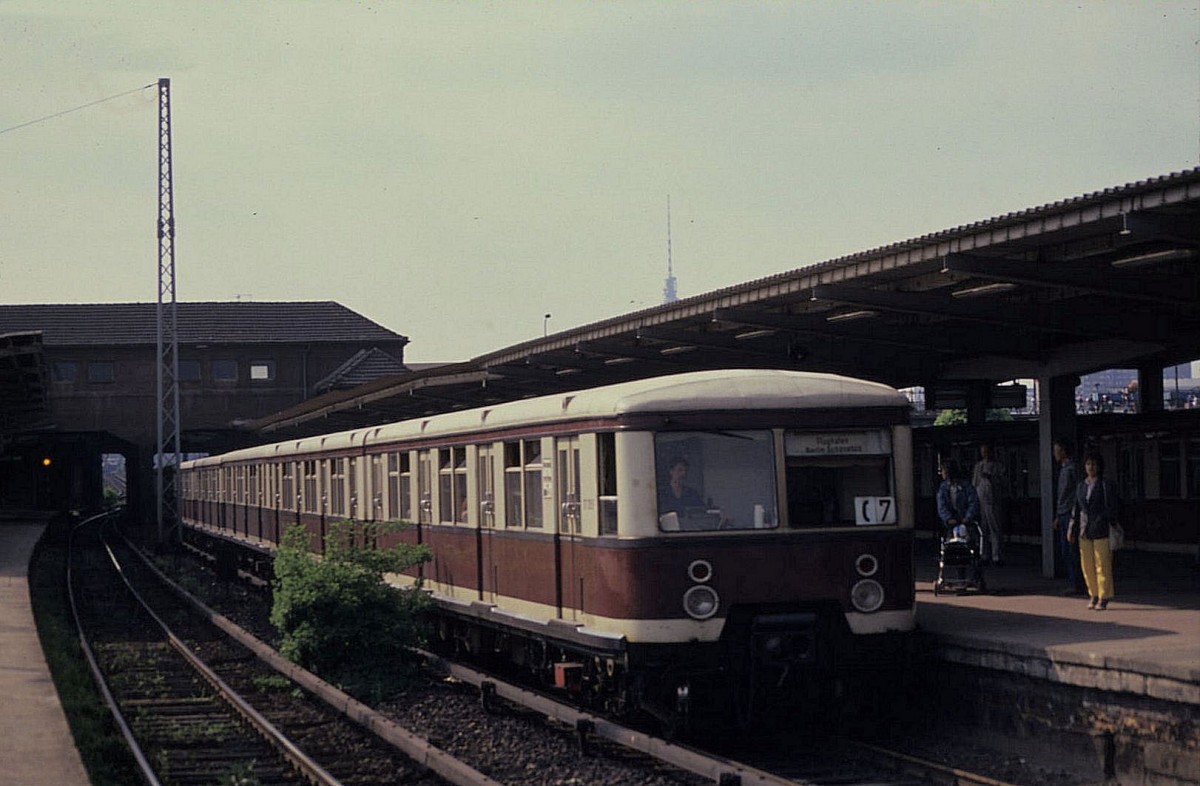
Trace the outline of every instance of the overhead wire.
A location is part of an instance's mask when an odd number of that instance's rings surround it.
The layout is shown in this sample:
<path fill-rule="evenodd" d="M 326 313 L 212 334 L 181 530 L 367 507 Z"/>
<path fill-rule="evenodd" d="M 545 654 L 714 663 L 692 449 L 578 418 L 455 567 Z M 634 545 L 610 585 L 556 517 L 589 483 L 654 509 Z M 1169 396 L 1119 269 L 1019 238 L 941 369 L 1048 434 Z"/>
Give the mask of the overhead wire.
<path fill-rule="evenodd" d="M 155 86 L 158 83 L 151 83 L 144 86 L 93 101 L 71 108 L 0 130 L 0 135 L 13 131 L 75 112 L 112 100 L 136 93 Z"/>

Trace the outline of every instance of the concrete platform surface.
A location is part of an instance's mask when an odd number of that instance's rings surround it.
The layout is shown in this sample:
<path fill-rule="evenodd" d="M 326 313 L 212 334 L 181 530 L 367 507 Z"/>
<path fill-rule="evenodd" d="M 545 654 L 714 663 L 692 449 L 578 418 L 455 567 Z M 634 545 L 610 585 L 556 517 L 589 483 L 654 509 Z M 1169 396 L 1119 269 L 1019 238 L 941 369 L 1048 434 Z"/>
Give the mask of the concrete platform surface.
<path fill-rule="evenodd" d="M 1038 546 L 1010 546 L 1004 566 L 984 568 L 989 592 L 933 595 L 932 587 L 938 571 L 932 543 L 916 543 L 917 617 L 919 627 L 933 637 L 938 655 L 949 660 L 1007 670 L 1075 685 L 1132 693 L 1200 706 L 1200 573 L 1193 557 L 1135 552 L 1118 552 L 1115 567 L 1115 596 L 1105 611 L 1089 611 L 1087 597 L 1062 595 L 1067 587 L 1064 580 L 1041 577 Z"/>
<path fill-rule="evenodd" d="M 42 523 L 16 523 L 0 521 L 0 698 L 0 786 L 86 786 L 89 781 L 74 742 L 42 652 L 32 613 L 28 583 L 28 565 L 33 549 L 46 525 Z"/>

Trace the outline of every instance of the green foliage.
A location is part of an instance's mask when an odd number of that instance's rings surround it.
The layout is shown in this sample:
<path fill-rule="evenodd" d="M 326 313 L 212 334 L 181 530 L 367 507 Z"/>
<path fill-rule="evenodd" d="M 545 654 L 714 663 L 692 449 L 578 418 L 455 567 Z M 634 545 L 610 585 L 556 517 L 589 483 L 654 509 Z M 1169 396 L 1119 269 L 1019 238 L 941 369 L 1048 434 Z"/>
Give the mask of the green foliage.
<path fill-rule="evenodd" d="M 328 678 L 391 670 L 408 658 L 408 648 L 420 644 L 423 638 L 422 613 L 429 605 L 428 596 L 417 586 L 412 589 L 400 589 L 384 583 L 385 574 L 398 573 L 432 559 L 428 547 L 403 544 L 381 549 L 370 545 L 402 526 L 394 523 L 355 523 L 342 521 L 332 524 L 326 537 L 324 558 L 310 553 L 311 537 L 298 525 L 287 528 L 274 561 L 274 600 L 270 620 L 282 637 L 280 652 L 291 660 Z"/>
<path fill-rule="evenodd" d="M 967 413 L 965 409 L 945 409 L 939 411 L 933 425 L 936 426 L 961 425 L 967 423 Z"/>
<path fill-rule="evenodd" d="M 933 426 L 963 425 L 967 424 L 967 411 L 963 409 L 945 409 L 939 411 Z M 989 422 L 994 421 L 1012 421 L 1013 417 L 1009 410 L 1001 408 L 988 409 L 985 415 L 985 420 Z"/>

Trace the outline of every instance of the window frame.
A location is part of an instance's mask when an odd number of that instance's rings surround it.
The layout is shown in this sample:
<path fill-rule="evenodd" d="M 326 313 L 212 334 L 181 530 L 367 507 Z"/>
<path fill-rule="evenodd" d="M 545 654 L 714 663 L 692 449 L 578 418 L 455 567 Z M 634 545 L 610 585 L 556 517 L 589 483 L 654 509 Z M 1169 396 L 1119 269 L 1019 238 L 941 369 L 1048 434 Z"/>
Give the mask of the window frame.
<path fill-rule="evenodd" d="M 115 363 L 112 361 L 88 361 L 86 372 L 86 379 L 89 384 L 112 384 L 116 382 Z M 98 373 L 103 370 L 107 370 L 107 374 Z"/>
<path fill-rule="evenodd" d="M 240 375 L 240 368 L 237 359 L 213 359 L 210 364 L 210 375 L 214 383 L 229 384 L 235 384 L 239 381 Z M 218 370 L 227 366 L 231 366 L 232 370 L 232 376 L 218 376 Z"/>
<path fill-rule="evenodd" d="M 256 384 L 268 383 L 275 381 L 276 375 L 276 364 L 274 360 L 251 360 L 248 365 L 250 382 Z M 256 376 L 257 369 L 264 369 L 266 376 Z"/>

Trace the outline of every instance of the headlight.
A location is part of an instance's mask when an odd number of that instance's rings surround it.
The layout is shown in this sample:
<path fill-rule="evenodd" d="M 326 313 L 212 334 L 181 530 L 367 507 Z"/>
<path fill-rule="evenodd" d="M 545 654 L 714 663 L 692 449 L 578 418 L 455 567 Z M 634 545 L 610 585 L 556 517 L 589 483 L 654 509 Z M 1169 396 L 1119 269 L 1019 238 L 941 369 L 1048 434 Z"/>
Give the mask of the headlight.
<path fill-rule="evenodd" d="M 719 605 L 719 598 L 716 592 L 709 586 L 694 586 L 687 591 L 683 597 L 684 608 L 688 615 L 700 621 L 711 617 L 717 612 Z"/>
<path fill-rule="evenodd" d="M 879 565 L 877 558 L 868 552 L 860 555 L 856 558 L 855 565 L 856 570 L 861 576 L 866 577 L 872 576 L 877 572 Z"/>
<path fill-rule="evenodd" d="M 880 583 L 872 579 L 862 579 L 851 588 L 851 603 L 859 612 L 870 613 L 879 609 L 884 602 L 884 591 Z"/>
<path fill-rule="evenodd" d="M 705 560 L 694 560 L 688 567 L 688 575 L 694 582 L 701 583 L 707 582 L 712 577 L 712 564 Z"/>

